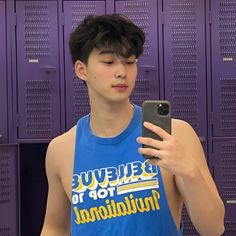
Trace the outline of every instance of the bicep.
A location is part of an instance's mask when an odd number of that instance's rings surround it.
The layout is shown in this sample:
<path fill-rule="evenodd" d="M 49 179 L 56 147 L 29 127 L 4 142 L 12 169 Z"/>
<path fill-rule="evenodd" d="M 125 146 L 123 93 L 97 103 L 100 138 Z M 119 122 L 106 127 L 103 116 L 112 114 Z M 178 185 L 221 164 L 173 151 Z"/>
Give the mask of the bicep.
<path fill-rule="evenodd" d="M 55 159 L 55 154 L 53 150 L 53 144 L 50 144 L 47 152 L 46 161 L 46 170 L 48 181 L 48 192 L 46 212 L 44 222 L 43 230 L 42 232 L 46 231 L 62 233 L 63 236 L 67 232 L 69 232 L 70 224 L 70 202 L 63 188 L 58 172 L 57 162 Z"/>
<path fill-rule="evenodd" d="M 203 148 L 199 139 L 199 138 L 193 129 L 188 123 L 184 122 L 183 126 L 184 126 L 181 130 L 181 135 L 178 136 L 179 141 L 181 142 L 184 147 L 189 158 L 193 158 L 196 167 L 200 170 L 202 175 L 207 183 L 209 188 L 210 188 L 218 194 L 218 193 L 217 189 L 210 172 L 203 149 Z M 183 182 L 181 177 L 175 176 L 175 180 L 179 190 L 182 192 L 183 186 Z"/>

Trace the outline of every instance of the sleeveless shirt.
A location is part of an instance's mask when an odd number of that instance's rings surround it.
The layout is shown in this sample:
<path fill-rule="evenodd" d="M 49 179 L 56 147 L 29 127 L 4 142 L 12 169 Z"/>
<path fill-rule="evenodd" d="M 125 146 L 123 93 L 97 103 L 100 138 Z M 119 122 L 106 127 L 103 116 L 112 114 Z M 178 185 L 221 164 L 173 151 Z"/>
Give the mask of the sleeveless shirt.
<path fill-rule="evenodd" d="M 182 229 L 177 230 L 169 208 L 159 167 L 150 165 L 146 161 L 138 151 L 140 144 L 137 143 L 136 138 L 141 135 L 142 122 L 141 117 L 141 108 L 134 104 L 134 115 L 127 128 L 116 137 L 108 138 L 103 138 L 95 136 L 90 129 L 90 116 L 88 115 L 77 121 L 73 179 L 72 186 L 71 211 L 71 236 L 117 236 L 141 235 L 150 236 L 175 236 L 182 235 Z"/>

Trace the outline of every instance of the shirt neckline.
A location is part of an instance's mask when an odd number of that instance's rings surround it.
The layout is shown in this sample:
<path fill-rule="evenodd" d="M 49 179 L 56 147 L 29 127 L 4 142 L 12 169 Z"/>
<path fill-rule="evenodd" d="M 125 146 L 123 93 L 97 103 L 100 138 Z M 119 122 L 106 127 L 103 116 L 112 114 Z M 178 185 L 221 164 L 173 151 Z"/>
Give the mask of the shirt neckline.
<path fill-rule="evenodd" d="M 140 108 L 136 105 L 132 105 L 134 106 L 134 113 L 132 118 L 127 128 L 119 134 L 117 136 L 108 138 L 101 137 L 94 135 L 94 134 L 91 129 L 90 124 L 90 114 L 85 124 L 86 131 L 87 129 L 88 131 L 88 136 L 90 140 L 96 143 L 100 144 L 104 144 L 104 145 L 120 143 L 123 140 L 129 135 L 130 135 L 137 125 L 140 120 L 141 116 L 141 114 L 139 111 Z"/>

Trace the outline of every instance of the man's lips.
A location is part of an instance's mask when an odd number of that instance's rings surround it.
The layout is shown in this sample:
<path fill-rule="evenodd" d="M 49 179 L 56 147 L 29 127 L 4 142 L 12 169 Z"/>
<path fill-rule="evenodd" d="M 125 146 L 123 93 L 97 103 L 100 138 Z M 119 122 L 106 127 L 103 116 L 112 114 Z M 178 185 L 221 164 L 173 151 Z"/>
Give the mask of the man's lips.
<path fill-rule="evenodd" d="M 112 88 L 113 88 L 118 92 L 122 92 L 126 91 L 126 90 L 128 87 L 128 85 L 124 84 L 115 84 L 117 85 L 113 85 Z"/>
<path fill-rule="evenodd" d="M 117 85 L 113 85 L 112 87 L 123 88 L 129 87 L 125 84 L 115 84 Z"/>

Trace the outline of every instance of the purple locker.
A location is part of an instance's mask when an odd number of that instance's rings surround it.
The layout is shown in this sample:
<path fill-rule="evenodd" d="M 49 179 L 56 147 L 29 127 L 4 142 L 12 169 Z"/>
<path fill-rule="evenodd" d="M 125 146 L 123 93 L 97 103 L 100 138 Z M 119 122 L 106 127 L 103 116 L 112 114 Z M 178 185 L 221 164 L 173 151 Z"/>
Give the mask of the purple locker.
<path fill-rule="evenodd" d="M 71 32 L 78 24 L 80 22 L 88 15 L 93 14 L 105 14 L 105 1 L 67 1 L 63 3 L 64 11 L 64 31 L 65 53 L 65 80 L 66 88 L 66 128 L 67 130 L 75 124 L 78 119 L 89 112 L 89 101 L 87 93 L 87 89 L 85 85 L 80 81 L 80 79 L 75 76 L 74 72 L 73 65 L 70 54 L 68 44 L 69 40 L 69 36 Z"/>
<path fill-rule="evenodd" d="M 18 179 L 19 181 L 18 174 L 18 145 L 5 145 L 1 144 L 0 147 L 0 236 L 16 236 L 20 235 L 19 230 L 19 202 Z"/>
<path fill-rule="evenodd" d="M 236 139 L 229 138 L 227 139 L 213 139 L 213 152 L 214 174 L 214 178 L 216 182 L 219 191 L 224 202 L 226 211 L 225 220 L 225 226 L 226 230 L 224 235 L 231 236 L 236 235 Z"/>
<path fill-rule="evenodd" d="M 17 23 L 16 27 L 17 49 L 17 72 L 18 94 L 18 114 L 19 124 L 18 139 L 50 139 L 56 136 L 60 133 L 60 105 L 59 82 L 58 27 L 57 1 L 17 1 L 16 5 Z"/>
<path fill-rule="evenodd" d="M 5 8 L 5 2 L 1 1 L 0 2 L 0 56 L 0 106 L 0 143 L 6 143 L 8 139 L 7 132 L 7 92 L 6 63 L 6 29 Z"/>
<path fill-rule="evenodd" d="M 206 55 L 205 48 L 205 8 L 204 10 L 205 0 L 168 0 L 163 1 L 164 25 L 164 38 L 163 42 L 164 54 L 164 73 L 165 95 L 166 99 L 172 101 L 173 116 L 188 121 L 193 126 L 203 142 L 206 138 L 206 129 L 207 131 L 206 122 L 206 70 L 205 65 L 206 61 L 205 56 Z"/>
<path fill-rule="evenodd" d="M 184 236 L 199 236 L 199 234 L 195 229 L 191 221 L 186 208 L 185 206 L 182 211 L 183 226 L 184 226 L 183 230 Z"/>
<path fill-rule="evenodd" d="M 213 136 L 236 136 L 236 0 L 215 0 L 211 2 L 212 20 L 212 25 L 211 29 L 212 39 L 212 93 L 213 115 Z"/>
<path fill-rule="evenodd" d="M 205 0 L 165 0 L 163 3 L 163 30 L 164 76 L 165 98 L 171 101 L 172 105 L 172 112 L 174 117 L 185 120 L 191 124 L 200 137 L 201 141 L 205 141 L 207 134 L 206 97 L 206 93 L 205 42 Z M 184 232 L 185 235 L 199 235 L 194 228 L 185 209 L 183 212 Z M 207 144 L 204 142 L 203 145 L 205 149 Z"/>
<path fill-rule="evenodd" d="M 146 40 L 144 46 L 144 51 L 140 58 L 138 63 L 139 67 L 138 71 L 138 75 L 135 89 L 131 97 L 131 101 L 137 105 L 141 105 L 144 100 L 153 99 L 159 99 L 159 82 L 157 74 L 158 68 L 158 51 L 157 28 L 157 1 L 155 0 L 124 1 L 120 1 L 116 0 L 115 3 L 115 11 L 122 14 L 126 15 L 130 19 L 137 25 L 142 28 L 145 34 Z"/>

